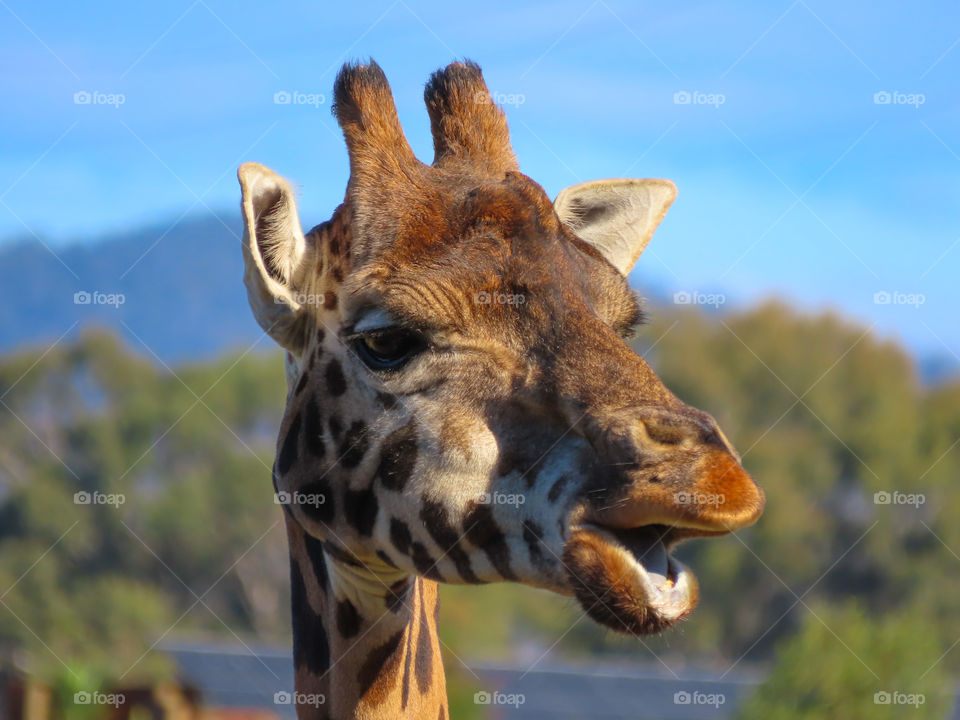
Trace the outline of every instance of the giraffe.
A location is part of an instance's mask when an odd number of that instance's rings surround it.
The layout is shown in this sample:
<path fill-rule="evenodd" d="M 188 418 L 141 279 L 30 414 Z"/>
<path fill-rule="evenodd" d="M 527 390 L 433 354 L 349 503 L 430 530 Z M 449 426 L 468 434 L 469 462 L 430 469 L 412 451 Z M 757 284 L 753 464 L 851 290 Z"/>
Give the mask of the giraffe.
<path fill-rule="evenodd" d="M 670 553 L 680 540 L 722 535 L 756 522 L 765 499 L 713 417 L 680 401 L 625 341 L 644 318 L 641 304 L 626 279 L 676 195 L 669 180 L 601 180 L 568 187 L 551 203 L 541 186 L 519 172 L 504 113 L 493 101 L 477 64 L 456 62 L 432 75 L 424 90 L 435 150 L 432 165 L 418 161 L 403 134 L 387 79 L 377 63 L 344 65 L 334 84 L 334 113 L 346 140 L 350 172 L 344 201 L 327 221 L 303 234 L 291 184 L 262 165 L 247 162 L 239 169 L 244 223 L 245 284 L 251 308 L 261 327 L 286 351 L 287 396 L 273 470 L 274 488 L 283 505 L 290 555 L 295 683 L 298 718 L 447 718 L 448 710 L 437 628 L 438 583 L 517 582 L 574 597 L 589 617 L 610 629 L 638 636 L 668 628 L 692 612 L 699 596 L 695 576 Z"/>

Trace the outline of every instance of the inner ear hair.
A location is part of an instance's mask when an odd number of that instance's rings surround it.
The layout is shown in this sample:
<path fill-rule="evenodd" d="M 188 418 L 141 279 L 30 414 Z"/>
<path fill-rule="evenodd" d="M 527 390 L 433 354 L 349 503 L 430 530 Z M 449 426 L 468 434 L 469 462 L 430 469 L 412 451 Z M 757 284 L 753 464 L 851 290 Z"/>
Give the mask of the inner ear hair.
<path fill-rule="evenodd" d="M 265 269 L 274 280 L 286 285 L 290 283 L 296 270 L 295 263 L 299 253 L 292 252 L 289 243 L 291 238 L 295 238 L 298 234 L 290 223 L 291 214 L 284 200 L 284 189 L 278 184 L 262 190 L 263 194 L 255 204 L 262 208 L 255 217 L 256 231 L 256 241 Z"/>

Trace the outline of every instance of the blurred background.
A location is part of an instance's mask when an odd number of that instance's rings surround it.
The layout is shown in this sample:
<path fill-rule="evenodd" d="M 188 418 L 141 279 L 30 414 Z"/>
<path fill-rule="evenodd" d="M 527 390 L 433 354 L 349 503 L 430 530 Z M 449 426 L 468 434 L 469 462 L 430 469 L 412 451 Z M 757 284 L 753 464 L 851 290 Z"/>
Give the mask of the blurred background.
<path fill-rule="evenodd" d="M 326 220 L 342 198 L 348 173 L 344 144 L 329 109 L 332 80 L 343 61 L 373 57 L 386 70 L 410 144 L 423 160 L 433 156 L 421 89 L 430 72 L 460 57 L 476 60 L 508 118 L 521 168 L 553 196 L 566 185 L 603 177 L 666 177 L 677 183 L 680 195 L 630 279 L 648 302 L 650 321 L 635 343 L 679 397 L 715 415 L 768 495 L 767 511 L 756 526 L 720 541 L 685 546 L 680 553 L 701 579 L 702 604 L 682 626 L 640 642 L 611 635 L 584 618 L 574 602 L 519 586 L 444 588 L 441 623 L 453 717 L 806 718 L 960 717 L 956 700 L 960 653 L 960 509 L 960 206 L 956 201 L 960 151 L 960 11 L 955 4 L 804 0 L 768 3 L 486 2 L 481 9 L 410 0 L 334 5 L 199 0 L 153 4 L 0 1 L 0 91 L 0 536 L 0 716 L 13 719 L 147 717 L 199 708 L 210 718 L 290 717 L 290 708 L 274 698 L 290 686 L 286 540 L 268 476 L 284 397 L 282 357 L 251 319 L 243 288 L 236 167 L 249 159 L 268 165 L 298 185 L 304 227 Z"/>

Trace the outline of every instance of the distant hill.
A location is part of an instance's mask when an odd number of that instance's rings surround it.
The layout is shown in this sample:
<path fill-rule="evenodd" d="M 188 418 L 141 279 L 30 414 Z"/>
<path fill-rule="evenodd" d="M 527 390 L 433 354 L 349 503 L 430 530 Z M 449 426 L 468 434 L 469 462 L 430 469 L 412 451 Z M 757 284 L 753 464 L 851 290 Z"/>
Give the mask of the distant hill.
<path fill-rule="evenodd" d="M 271 347 L 249 312 L 242 281 L 242 256 L 238 245 L 243 227 L 238 213 L 187 217 L 171 225 L 158 224 L 68 246 L 52 246 L 53 252 L 34 238 L 0 244 L 0 283 L 4 300 L 0 307 L 0 355 L 24 345 L 51 344 L 73 326 L 66 338 L 74 336 L 86 325 L 101 325 L 118 331 L 137 351 L 143 350 L 133 332 L 165 362 L 211 358 L 228 349 L 245 349 L 260 339 L 263 348 Z M 926 383 L 935 384 L 957 376 L 959 365 L 954 357 L 942 354 L 918 357 L 918 370 Z M 657 304 L 671 304 L 672 297 L 659 283 L 645 284 L 641 291 L 655 315 Z M 110 295 L 123 295 L 123 304 L 96 304 L 112 302 Z M 90 293 L 90 304 L 77 304 L 88 298 L 75 293 Z"/>
<path fill-rule="evenodd" d="M 249 311 L 242 282 L 242 257 L 237 238 L 243 234 L 239 213 L 234 217 L 188 217 L 173 225 L 157 225 L 63 248 L 53 247 L 54 254 L 35 239 L 0 246 L 0 283 L 5 301 L 0 305 L 0 352 L 8 352 L 22 345 L 51 343 L 76 323 L 68 338 L 89 324 L 111 327 L 128 339 L 132 347 L 142 350 L 133 332 L 166 362 L 208 357 L 230 348 L 246 348 L 262 335 Z"/>

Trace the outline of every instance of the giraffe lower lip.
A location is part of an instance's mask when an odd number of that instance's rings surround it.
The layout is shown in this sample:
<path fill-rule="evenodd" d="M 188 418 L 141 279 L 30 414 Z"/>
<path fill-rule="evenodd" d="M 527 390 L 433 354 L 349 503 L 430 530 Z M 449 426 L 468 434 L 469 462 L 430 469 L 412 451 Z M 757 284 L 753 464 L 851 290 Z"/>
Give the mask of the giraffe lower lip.
<path fill-rule="evenodd" d="M 670 556 L 668 547 L 670 543 L 663 540 L 663 527 L 647 526 L 625 530 L 615 530 L 592 524 L 584 524 L 573 532 L 564 553 L 564 560 L 575 596 L 593 619 L 617 631 L 640 635 L 663 630 L 689 614 L 697 603 L 698 589 L 695 577 L 685 566 Z"/>
<path fill-rule="evenodd" d="M 688 611 L 688 583 L 692 576 L 689 570 L 671 556 L 663 534 L 657 526 L 646 526 L 625 530 L 609 530 L 597 526 L 591 530 L 631 557 L 636 567 L 635 581 L 650 606 L 671 616 Z"/>

